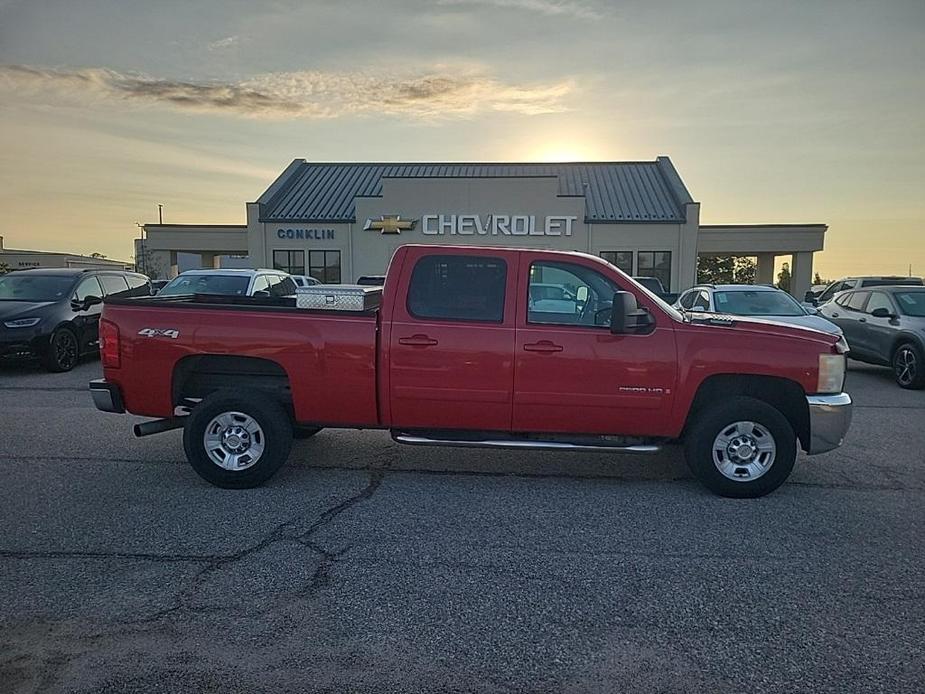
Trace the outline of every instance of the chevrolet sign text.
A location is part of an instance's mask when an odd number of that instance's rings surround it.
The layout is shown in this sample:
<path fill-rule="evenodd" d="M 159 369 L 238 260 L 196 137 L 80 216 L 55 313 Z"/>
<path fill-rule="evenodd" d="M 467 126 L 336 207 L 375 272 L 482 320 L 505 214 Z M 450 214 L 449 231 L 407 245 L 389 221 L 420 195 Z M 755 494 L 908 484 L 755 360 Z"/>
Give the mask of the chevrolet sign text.
<path fill-rule="evenodd" d="M 493 235 L 542 236 L 572 236 L 572 223 L 578 218 L 575 216 L 547 216 L 538 223 L 535 215 L 498 215 L 490 214 L 484 217 L 478 215 L 433 214 L 421 216 L 423 235 Z"/>

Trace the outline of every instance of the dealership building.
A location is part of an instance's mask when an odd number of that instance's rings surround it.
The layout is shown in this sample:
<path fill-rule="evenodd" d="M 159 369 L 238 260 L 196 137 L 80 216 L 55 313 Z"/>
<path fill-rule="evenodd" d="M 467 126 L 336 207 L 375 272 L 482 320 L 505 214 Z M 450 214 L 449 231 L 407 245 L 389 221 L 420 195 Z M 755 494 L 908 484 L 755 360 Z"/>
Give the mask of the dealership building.
<path fill-rule="evenodd" d="M 800 297 L 811 285 L 813 253 L 823 249 L 826 224 L 778 224 L 700 225 L 700 203 L 694 200 L 668 157 L 659 157 L 654 161 L 561 163 L 317 163 L 297 158 L 255 202 L 246 203 L 246 225 L 146 224 L 145 256 L 172 277 L 177 273 L 179 254 L 198 253 L 202 267 L 219 267 L 223 256 L 246 256 L 251 267 L 274 267 L 296 274 L 309 274 L 327 283 L 354 282 L 359 276 L 383 274 L 396 247 L 409 243 L 487 245 L 582 251 L 603 257 L 630 274 L 659 277 L 669 291 L 682 291 L 695 283 L 698 256 L 748 256 L 757 258 L 759 283 L 772 283 L 776 256 L 789 256 L 792 294 Z"/>

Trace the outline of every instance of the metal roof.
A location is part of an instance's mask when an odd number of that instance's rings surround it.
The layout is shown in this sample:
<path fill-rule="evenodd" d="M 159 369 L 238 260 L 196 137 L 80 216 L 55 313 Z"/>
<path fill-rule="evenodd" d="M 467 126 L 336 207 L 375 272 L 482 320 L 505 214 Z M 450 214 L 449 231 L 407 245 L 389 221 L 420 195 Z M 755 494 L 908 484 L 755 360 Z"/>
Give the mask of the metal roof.
<path fill-rule="evenodd" d="M 260 221 L 355 222 L 355 198 L 381 196 L 383 178 L 457 178 L 554 176 L 558 178 L 560 196 L 583 196 L 586 201 L 586 221 L 595 223 L 658 222 L 680 223 L 685 220 L 684 203 L 694 202 L 667 156 L 654 161 L 634 162 L 532 163 L 317 163 L 296 159 L 257 201 L 261 206 Z"/>

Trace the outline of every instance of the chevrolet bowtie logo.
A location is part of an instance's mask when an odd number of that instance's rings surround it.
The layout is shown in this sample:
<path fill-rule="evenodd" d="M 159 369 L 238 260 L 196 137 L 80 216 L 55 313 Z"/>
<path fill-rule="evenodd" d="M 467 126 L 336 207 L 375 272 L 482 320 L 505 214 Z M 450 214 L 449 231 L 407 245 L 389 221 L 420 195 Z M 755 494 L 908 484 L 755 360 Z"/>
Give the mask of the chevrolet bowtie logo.
<path fill-rule="evenodd" d="M 364 230 L 377 230 L 384 234 L 398 234 L 403 230 L 409 230 L 413 229 L 416 220 L 411 220 L 403 219 L 398 215 L 383 215 L 377 220 L 367 219 Z"/>

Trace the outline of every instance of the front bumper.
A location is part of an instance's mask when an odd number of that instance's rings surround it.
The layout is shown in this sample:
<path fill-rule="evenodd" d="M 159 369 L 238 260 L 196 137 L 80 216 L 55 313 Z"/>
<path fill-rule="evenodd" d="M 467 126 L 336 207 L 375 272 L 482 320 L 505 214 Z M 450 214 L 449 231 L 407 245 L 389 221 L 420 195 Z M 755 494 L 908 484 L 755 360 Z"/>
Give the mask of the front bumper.
<path fill-rule="evenodd" d="M 95 405 L 98 409 L 105 412 L 120 413 L 124 413 L 125 409 L 120 389 L 117 385 L 108 382 L 104 379 L 95 379 L 90 382 L 89 389 Z"/>
<path fill-rule="evenodd" d="M 807 453 L 812 455 L 833 450 L 842 444 L 851 422 L 853 405 L 850 396 L 846 393 L 840 393 L 829 395 L 806 395 L 809 410 L 810 438 L 809 446 Z"/>

